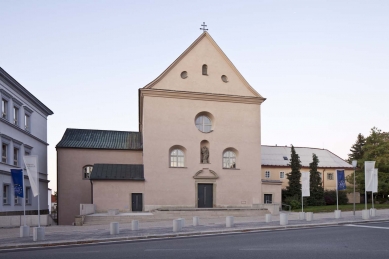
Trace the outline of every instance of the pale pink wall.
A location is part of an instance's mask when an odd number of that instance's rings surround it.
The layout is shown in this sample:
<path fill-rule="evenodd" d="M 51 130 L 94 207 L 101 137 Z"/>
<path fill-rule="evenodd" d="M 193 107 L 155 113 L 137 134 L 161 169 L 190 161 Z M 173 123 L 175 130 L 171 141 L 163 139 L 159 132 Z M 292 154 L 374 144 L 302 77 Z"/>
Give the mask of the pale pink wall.
<path fill-rule="evenodd" d="M 193 177 L 196 172 L 204 168 L 208 168 L 216 172 L 220 176 L 216 181 L 216 206 L 250 206 L 254 203 L 259 203 L 260 198 L 261 180 L 260 104 L 252 104 L 180 99 L 153 97 L 144 96 L 143 117 L 144 121 L 143 134 L 144 160 L 146 184 L 145 210 L 163 206 L 178 206 L 195 207 L 195 181 Z M 186 168 L 169 168 L 169 149 L 175 145 L 180 145 L 186 148 Z M 214 128 L 212 133 L 202 133 L 195 126 L 195 116 L 202 111 L 206 111 L 212 114 L 214 118 Z M 239 152 L 237 162 L 237 170 L 222 168 L 222 154 L 225 149 L 233 146 Z M 200 164 L 200 143 L 203 139 L 209 141 L 210 147 L 210 164 Z"/>
<path fill-rule="evenodd" d="M 282 197 L 281 196 L 281 190 L 282 186 L 281 185 L 267 184 L 262 184 L 262 192 L 261 203 L 264 203 L 264 194 L 272 194 L 272 203 L 281 204 Z"/>
<path fill-rule="evenodd" d="M 79 204 L 91 204 L 91 184 L 89 180 L 83 180 L 82 175 L 82 168 L 86 165 L 92 165 L 96 163 L 130 164 L 143 164 L 142 151 L 120 150 L 85 149 L 57 148 L 58 170 L 57 175 L 58 187 L 58 196 L 59 224 L 64 225 L 68 225 L 74 223 L 74 216 L 79 214 Z"/>
<path fill-rule="evenodd" d="M 96 212 L 107 212 L 108 209 L 118 209 L 121 211 L 131 211 L 131 193 L 143 193 L 143 200 L 145 197 L 145 181 L 128 181 L 120 180 L 122 181 L 110 180 L 111 181 L 103 180 L 94 180 L 93 183 L 93 193 L 94 203 L 96 207 Z"/>

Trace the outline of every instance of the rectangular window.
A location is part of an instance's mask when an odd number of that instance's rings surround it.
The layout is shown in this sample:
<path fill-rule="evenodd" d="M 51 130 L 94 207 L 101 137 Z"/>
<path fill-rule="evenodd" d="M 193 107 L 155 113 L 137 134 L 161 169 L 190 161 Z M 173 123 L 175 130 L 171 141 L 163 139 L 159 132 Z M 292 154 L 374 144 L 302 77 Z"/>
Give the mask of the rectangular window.
<path fill-rule="evenodd" d="M 333 177 L 333 173 L 327 173 L 327 180 L 333 180 L 334 178 Z"/>
<path fill-rule="evenodd" d="M 265 178 L 270 178 L 270 171 L 266 171 L 265 174 Z"/>
<path fill-rule="evenodd" d="M 7 119 L 8 106 L 8 102 L 6 100 L 2 99 L 2 116 L 0 116 L 4 119 Z"/>
<path fill-rule="evenodd" d="M 18 148 L 14 148 L 14 160 L 13 164 L 14 166 L 18 166 L 19 164 L 19 150 Z"/>
<path fill-rule="evenodd" d="M 30 199 L 31 195 L 31 189 L 30 187 L 26 187 L 25 196 L 25 201 L 26 205 L 30 205 L 31 203 L 31 197 Z"/>
<path fill-rule="evenodd" d="M 18 125 L 19 117 L 19 109 L 16 107 L 14 107 L 14 116 L 13 121 L 15 125 Z"/>
<path fill-rule="evenodd" d="M 25 114 L 24 121 L 24 126 L 26 131 L 30 131 L 30 116 L 27 114 Z"/>
<path fill-rule="evenodd" d="M 4 184 L 3 187 L 3 204 L 5 205 L 9 205 L 9 201 L 10 189 L 10 185 L 6 184 Z"/>
<path fill-rule="evenodd" d="M 0 160 L 4 163 L 7 163 L 7 159 L 8 145 L 3 143 L 2 144 L 2 160 Z"/>
<path fill-rule="evenodd" d="M 271 204 L 272 202 L 272 194 L 264 194 L 264 203 L 267 204 Z"/>
<path fill-rule="evenodd" d="M 285 173 L 284 172 L 280 172 L 280 179 L 286 178 L 285 177 Z"/>
<path fill-rule="evenodd" d="M 322 173 L 319 172 L 319 175 L 321 179 L 322 177 Z"/>
<path fill-rule="evenodd" d="M 19 198 L 19 197 L 15 195 L 14 200 L 14 204 L 16 205 L 20 205 Z"/>

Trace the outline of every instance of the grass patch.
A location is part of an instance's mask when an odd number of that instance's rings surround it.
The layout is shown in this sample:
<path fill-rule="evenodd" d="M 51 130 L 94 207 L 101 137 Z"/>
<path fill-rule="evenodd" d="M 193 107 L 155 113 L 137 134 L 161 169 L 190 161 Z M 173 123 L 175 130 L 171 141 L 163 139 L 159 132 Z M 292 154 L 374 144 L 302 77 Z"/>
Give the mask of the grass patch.
<path fill-rule="evenodd" d="M 332 212 L 336 209 L 336 205 L 327 205 L 325 206 L 304 206 L 304 212 L 312 212 L 316 213 L 323 212 Z M 339 210 L 344 211 L 353 211 L 353 204 L 349 204 L 345 205 L 339 205 Z M 389 204 L 374 204 L 374 208 L 379 209 L 389 209 Z M 365 204 L 356 204 L 356 210 L 364 210 L 365 208 Z M 371 202 L 370 205 L 368 202 L 367 207 L 369 210 L 372 206 Z M 301 208 L 299 209 L 291 210 L 295 212 L 300 212 Z"/>

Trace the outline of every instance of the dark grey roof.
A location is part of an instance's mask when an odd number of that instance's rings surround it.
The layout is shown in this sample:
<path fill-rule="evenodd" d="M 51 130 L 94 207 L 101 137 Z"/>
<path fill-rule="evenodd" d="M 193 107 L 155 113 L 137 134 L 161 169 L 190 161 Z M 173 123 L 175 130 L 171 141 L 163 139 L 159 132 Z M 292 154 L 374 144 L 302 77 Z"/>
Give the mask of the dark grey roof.
<path fill-rule="evenodd" d="M 144 181 L 144 166 L 141 164 L 94 164 L 93 169 L 91 173 L 90 180 L 131 180 Z"/>
<path fill-rule="evenodd" d="M 142 137 L 140 132 L 113 131 L 103 130 L 74 129 L 67 129 L 64 134 L 61 140 L 57 145 L 56 148 L 74 148 L 107 149 L 132 150 L 142 150 Z"/>

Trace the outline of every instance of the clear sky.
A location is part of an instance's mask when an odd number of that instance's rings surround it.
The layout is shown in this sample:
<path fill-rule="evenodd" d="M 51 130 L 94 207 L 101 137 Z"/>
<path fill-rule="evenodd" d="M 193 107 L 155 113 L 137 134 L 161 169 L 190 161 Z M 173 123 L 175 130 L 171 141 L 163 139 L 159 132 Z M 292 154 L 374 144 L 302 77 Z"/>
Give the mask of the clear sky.
<path fill-rule="evenodd" d="M 56 191 L 56 155 L 55 146 L 60 140 L 66 128 L 75 128 L 138 131 L 138 89 L 153 80 L 185 50 L 201 33 L 199 27 L 205 21 L 211 35 L 246 79 L 266 100 L 262 105 L 262 143 L 268 145 L 292 145 L 328 149 L 345 159 L 351 146 L 355 141 L 358 133 L 368 135 L 371 128 L 375 126 L 385 131 L 389 130 L 389 0 L 349 1 L 289 1 L 235 1 L 118 1 L 112 0 L 108 1 L 20 1 L 0 0 L 0 66 L 55 112 L 48 119 L 48 156 L 50 187 Z"/>

